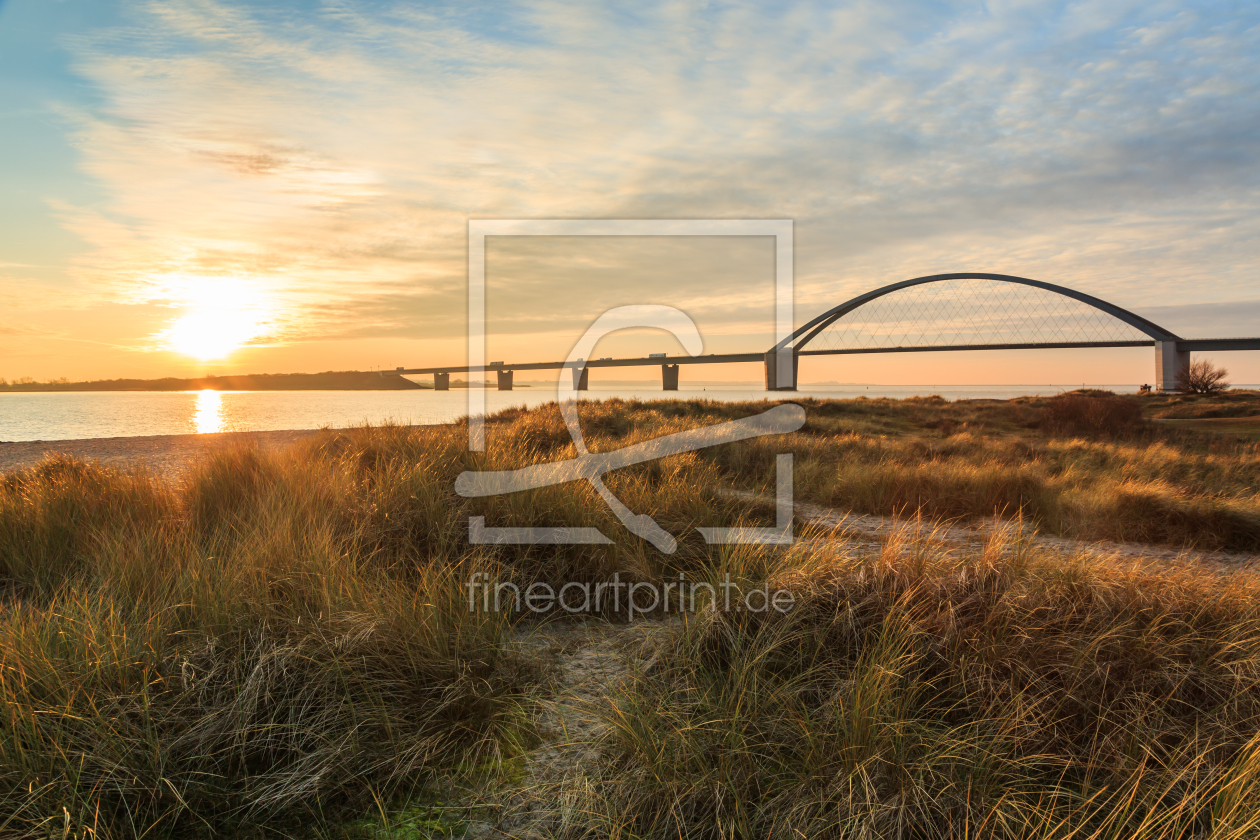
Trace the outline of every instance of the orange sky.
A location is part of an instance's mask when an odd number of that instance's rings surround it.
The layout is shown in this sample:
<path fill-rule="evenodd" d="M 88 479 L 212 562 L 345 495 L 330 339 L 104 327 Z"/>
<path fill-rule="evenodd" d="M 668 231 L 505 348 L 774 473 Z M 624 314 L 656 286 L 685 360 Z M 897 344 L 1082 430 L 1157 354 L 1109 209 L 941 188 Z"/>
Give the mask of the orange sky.
<path fill-rule="evenodd" d="M 1260 334 L 1260 216 L 1257 201 L 1260 12 L 1253 8 L 1119 3 L 956 6 L 919 2 L 698 7 L 644 4 L 633 16 L 580 3 L 536 2 L 490 12 L 457 4 L 426 7 L 367 2 L 318 7 L 183 0 L 161 3 L 13 0 L 0 6 L 0 179 L 0 377 L 86 379 L 460 364 L 465 354 L 466 223 L 475 218 L 793 219 L 797 324 L 854 294 L 909 277 L 951 271 L 1005 272 L 1074 287 L 1133 310 L 1188 338 Z M 710 352 L 760 351 L 772 344 L 773 258 L 768 240 L 565 241 L 493 242 L 487 261 L 489 357 L 520 361 L 561 358 L 601 311 L 625 303 L 668 303 L 692 315 Z M 1151 349 L 926 354 L 806 360 L 803 382 L 1137 384 L 1154 378 Z M 608 338 L 600 355 L 675 351 L 673 340 L 641 332 Z M 1260 353 L 1211 354 L 1241 382 L 1260 383 Z M 684 369 L 683 380 L 760 380 L 755 365 Z"/>

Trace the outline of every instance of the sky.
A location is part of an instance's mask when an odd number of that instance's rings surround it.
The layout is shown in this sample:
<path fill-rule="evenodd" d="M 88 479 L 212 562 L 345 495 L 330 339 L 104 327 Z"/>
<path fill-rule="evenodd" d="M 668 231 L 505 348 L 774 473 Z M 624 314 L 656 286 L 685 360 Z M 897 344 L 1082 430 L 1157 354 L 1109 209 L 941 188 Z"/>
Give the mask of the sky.
<path fill-rule="evenodd" d="M 464 363 L 469 219 L 792 219 L 796 324 L 857 294 L 910 277 L 954 271 L 1002 272 L 1072 287 L 1132 310 L 1187 338 L 1260 334 L 1260 3 L 1141 0 L 794 3 L 458 3 L 7 0 L 0 7 L 0 378 L 82 379 L 413 367 Z M 774 252 L 770 238 L 498 238 L 487 243 L 487 356 L 519 362 L 562 358 L 601 312 L 619 304 L 669 304 L 693 317 L 709 353 L 761 351 L 773 344 Z M 1153 380 L 1153 350 L 1130 348 L 814 357 L 802 363 L 802 381 L 913 383 L 1121 383 Z M 605 338 L 599 356 L 683 351 L 666 333 L 638 331 Z M 1260 353 L 1218 353 L 1236 382 L 1260 383 Z M 758 380 L 755 364 L 688 368 L 683 378 Z"/>

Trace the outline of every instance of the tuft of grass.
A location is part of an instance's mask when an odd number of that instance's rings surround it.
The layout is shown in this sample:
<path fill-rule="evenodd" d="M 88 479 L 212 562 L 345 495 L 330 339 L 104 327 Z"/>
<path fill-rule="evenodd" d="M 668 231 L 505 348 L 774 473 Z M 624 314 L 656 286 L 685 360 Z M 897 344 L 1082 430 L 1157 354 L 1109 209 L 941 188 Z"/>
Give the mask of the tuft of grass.
<path fill-rule="evenodd" d="M 149 531 L 175 512 L 175 500 L 144 473 L 123 475 L 95 465 L 83 463 L 62 455 L 52 455 L 31 469 L 0 477 L 0 584 L 16 589 L 19 595 L 51 596 L 68 583 L 81 578 L 92 555 L 103 541 Z"/>
<path fill-rule="evenodd" d="M 435 556 L 399 539 L 377 505 L 382 483 L 406 481 L 386 463 L 366 477 L 344 460 L 327 461 L 306 450 L 272 456 L 246 449 L 215 455 L 183 487 L 57 458 L 6 479 L 0 490 L 0 537 L 10 594 L 0 613 L 0 834 L 114 837 L 290 833 L 314 816 L 333 821 L 362 812 L 380 794 L 410 788 L 429 775 L 458 771 L 520 748 L 521 705 L 534 676 L 500 644 L 508 617 L 468 610 L 464 585 L 468 569 L 493 567 L 470 550 Z"/>
<path fill-rule="evenodd" d="M 772 585 L 790 586 L 798 601 L 791 613 L 714 612 L 691 624 L 632 688 L 601 711 L 607 723 L 604 770 L 573 808 L 572 837 L 756 837 L 1214 838 L 1253 837 L 1260 826 L 1254 795 L 1260 782 L 1260 582 L 1253 575 L 1212 578 L 1124 569 L 1080 559 L 1067 564 L 1045 560 L 999 534 L 981 556 L 954 557 L 922 541 L 891 540 L 878 559 L 800 550 Z"/>

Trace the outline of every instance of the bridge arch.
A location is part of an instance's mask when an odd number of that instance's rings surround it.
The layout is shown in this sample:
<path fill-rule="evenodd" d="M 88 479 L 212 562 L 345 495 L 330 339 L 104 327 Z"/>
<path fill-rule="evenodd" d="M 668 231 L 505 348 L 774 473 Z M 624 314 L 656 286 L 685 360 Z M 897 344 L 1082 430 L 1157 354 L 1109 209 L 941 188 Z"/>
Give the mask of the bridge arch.
<path fill-rule="evenodd" d="M 818 315 L 766 352 L 767 387 L 775 390 L 794 389 L 799 356 L 846 353 L 1057 347 L 1154 346 L 1175 355 L 1180 337 L 1159 325 L 1115 304 L 1070 288 L 1018 276 L 975 272 L 959 272 L 925 276 L 894 283 L 863 293 Z M 965 338 L 959 341 L 925 340 L 905 343 L 911 333 L 894 331 L 879 337 L 884 343 L 862 341 L 853 347 L 854 331 L 845 319 L 865 307 L 896 317 L 901 305 L 925 323 L 950 317 L 963 320 L 966 326 L 951 334 Z M 1039 316 L 1024 312 L 1025 322 L 1032 324 L 1033 341 L 1016 329 L 1014 338 L 1009 333 L 1014 319 L 994 319 L 977 312 L 974 322 L 966 307 L 992 303 L 989 292 L 995 290 L 1012 302 L 1013 287 L 1024 287 L 1044 310 Z M 984 301 L 941 306 L 932 300 L 930 291 L 902 295 L 896 293 L 949 281 L 991 281 L 966 288 L 984 290 Z M 1003 341 L 984 337 L 987 327 L 991 332 L 1004 325 L 1008 334 Z M 820 337 L 840 341 L 840 347 L 810 347 Z M 1168 361 L 1173 367 L 1183 361 L 1179 353 Z M 1039 324 L 1038 320 L 1062 322 L 1059 326 Z M 835 338 L 841 329 L 847 334 L 845 339 Z M 935 312 L 934 308 L 945 308 L 949 312 Z M 960 290 L 967 284 L 954 284 Z"/>
<path fill-rule="evenodd" d="M 891 284 L 859 295 L 823 313 L 801 327 L 771 349 L 777 351 L 790 347 L 798 353 L 824 330 L 840 319 L 872 301 L 905 289 L 943 281 L 977 279 L 1020 285 L 1048 291 L 1090 306 L 1140 331 L 1155 341 L 1178 341 L 1179 337 L 1168 330 L 1134 313 L 1096 297 L 1065 287 L 1041 281 L 1009 275 L 988 273 L 960 272 L 919 277 Z"/>

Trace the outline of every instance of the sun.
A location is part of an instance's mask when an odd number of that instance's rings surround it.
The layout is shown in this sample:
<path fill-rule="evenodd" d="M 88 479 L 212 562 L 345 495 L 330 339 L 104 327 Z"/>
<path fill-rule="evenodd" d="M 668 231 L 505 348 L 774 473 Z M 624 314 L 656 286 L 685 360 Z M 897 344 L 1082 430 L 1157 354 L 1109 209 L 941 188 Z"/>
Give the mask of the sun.
<path fill-rule="evenodd" d="M 171 325 L 166 332 L 167 344 L 178 352 L 206 361 L 223 358 L 257 335 L 259 331 L 258 319 L 253 314 L 217 309 L 211 309 L 194 312 L 183 316 Z"/>
<path fill-rule="evenodd" d="M 267 308 L 256 291 L 247 283 L 237 279 L 181 277 L 174 296 L 183 303 L 184 313 L 159 334 L 163 345 L 169 349 L 205 361 L 222 359 L 261 334 L 267 319 Z"/>

